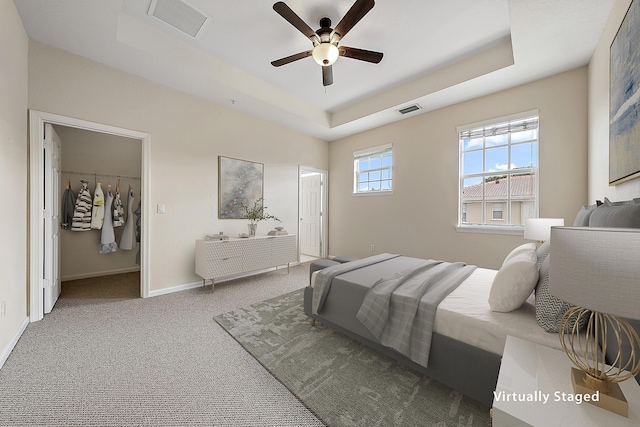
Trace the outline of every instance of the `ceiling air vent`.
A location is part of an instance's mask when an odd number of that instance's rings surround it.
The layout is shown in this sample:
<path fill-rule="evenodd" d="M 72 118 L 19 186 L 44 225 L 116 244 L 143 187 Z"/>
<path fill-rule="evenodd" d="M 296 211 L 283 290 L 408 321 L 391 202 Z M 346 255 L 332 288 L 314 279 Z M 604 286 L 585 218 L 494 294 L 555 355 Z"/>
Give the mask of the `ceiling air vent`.
<path fill-rule="evenodd" d="M 148 13 L 149 14 L 161 20 L 179 30 L 195 38 L 201 30 L 208 18 L 208 16 L 180 0 L 152 0 Z"/>
<path fill-rule="evenodd" d="M 409 106 L 408 106 L 398 110 L 401 114 L 407 114 L 415 111 L 421 109 L 421 108 L 418 104 L 414 104 Z"/>

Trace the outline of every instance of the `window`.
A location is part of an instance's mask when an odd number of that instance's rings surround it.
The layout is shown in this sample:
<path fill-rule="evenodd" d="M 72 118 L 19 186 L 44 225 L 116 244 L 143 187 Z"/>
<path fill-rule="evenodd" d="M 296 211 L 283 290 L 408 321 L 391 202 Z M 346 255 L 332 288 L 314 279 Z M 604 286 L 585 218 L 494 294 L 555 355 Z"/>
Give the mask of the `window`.
<path fill-rule="evenodd" d="M 492 219 L 495 220 L 501 220 L 504 218 L 503 214 L 504 204 L 502 203 L 493 203 L 492 215 Z"/>
<path fill-rule="evenodd" d="M 538 147 L 539 123 L 537 110 L 488 122 L 459 127 L 460 161 L 459 226 L 480 228 L 495 227 L 517 229 L 523 228 L 525 219 L 538 216 L 537 192 L 538 176 Z"/>
<path fill-rule="evenodd" d="M 392 192 L 392 144 L 375 147 L 354 152 L 354 194 L 366 194 L 388 192 Z"/>

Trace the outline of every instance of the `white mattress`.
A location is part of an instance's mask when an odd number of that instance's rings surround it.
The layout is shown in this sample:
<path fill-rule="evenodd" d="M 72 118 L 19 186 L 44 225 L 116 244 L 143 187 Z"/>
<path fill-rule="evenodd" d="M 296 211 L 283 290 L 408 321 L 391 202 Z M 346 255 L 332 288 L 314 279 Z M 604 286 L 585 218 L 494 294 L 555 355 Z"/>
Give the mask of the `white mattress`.
<path fill-rule="evenodd" d="M 436 311 L 434 331 L 438 333 L 497 354 L 502 354 L 506 340 L 507 334 L 553 348 L 562 349 L 558 333 L 546 333 L 537 323 L 535 316 L 535 305 L 533 293 L 521 308 L 508 313 L 492 312 L 489 307 L 488 298 L 492 282 L 498 270 L 477 268 L 459 287 L 448 295 L 439 305 Z"/>

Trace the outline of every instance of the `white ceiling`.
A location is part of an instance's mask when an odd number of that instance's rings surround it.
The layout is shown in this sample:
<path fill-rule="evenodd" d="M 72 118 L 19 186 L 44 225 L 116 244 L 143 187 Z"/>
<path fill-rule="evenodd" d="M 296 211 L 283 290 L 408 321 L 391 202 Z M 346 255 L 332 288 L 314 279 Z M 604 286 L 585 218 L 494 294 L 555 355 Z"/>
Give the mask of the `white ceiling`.
<path fill-rule="evenodd" d="M 323 87 L 320 66 L 308 58 L 276 68 L 270 61 L 312 48 L 311 42 L 272 9 L 273 0 L 183 0 L 210 17 L 196 39 L 147 14 L 152 0 L 14 0 L 30 38 L 133 74 L 329 141 L 459 102 L 532 81 L 587 64 L 597 43 L 614 0 L 378 0 L 375 6 L 341 41 L 341 45 L 383 52 L 385 57 L 378 65 L 342 57 L 333 65 L 334 85 Z M 320 18 L 327 16 L 336 24 L 356 0 L 286 0 L 286 4 L 312 28 L 317 29 Z M 417 102 L 423 109 L 402 117 L 397 109 Z"/>

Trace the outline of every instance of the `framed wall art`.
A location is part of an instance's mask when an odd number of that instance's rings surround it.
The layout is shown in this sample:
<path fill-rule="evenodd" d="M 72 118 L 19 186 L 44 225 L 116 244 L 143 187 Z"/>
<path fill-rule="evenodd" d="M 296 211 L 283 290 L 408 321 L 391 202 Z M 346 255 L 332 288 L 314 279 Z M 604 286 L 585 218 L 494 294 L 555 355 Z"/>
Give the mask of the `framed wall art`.
<path fill-rule="evenodd" d="M 263 197 L 263 184 L 264 164 L 220 156 L 218 158 L 218 219 L 240 219 L 245 217 L 245 213 L 241 206 L 243 204 L 251 206 L 257 200 Z"/>
<path fill-rule="evenodd" d="M 634 178 L 640 177 L 640 51 L 638 47 L 640 43 L 640 0 L 633 0 L 610 47 L 610 106 L 609 129 L 609 185 L 616 185 Z"/>

